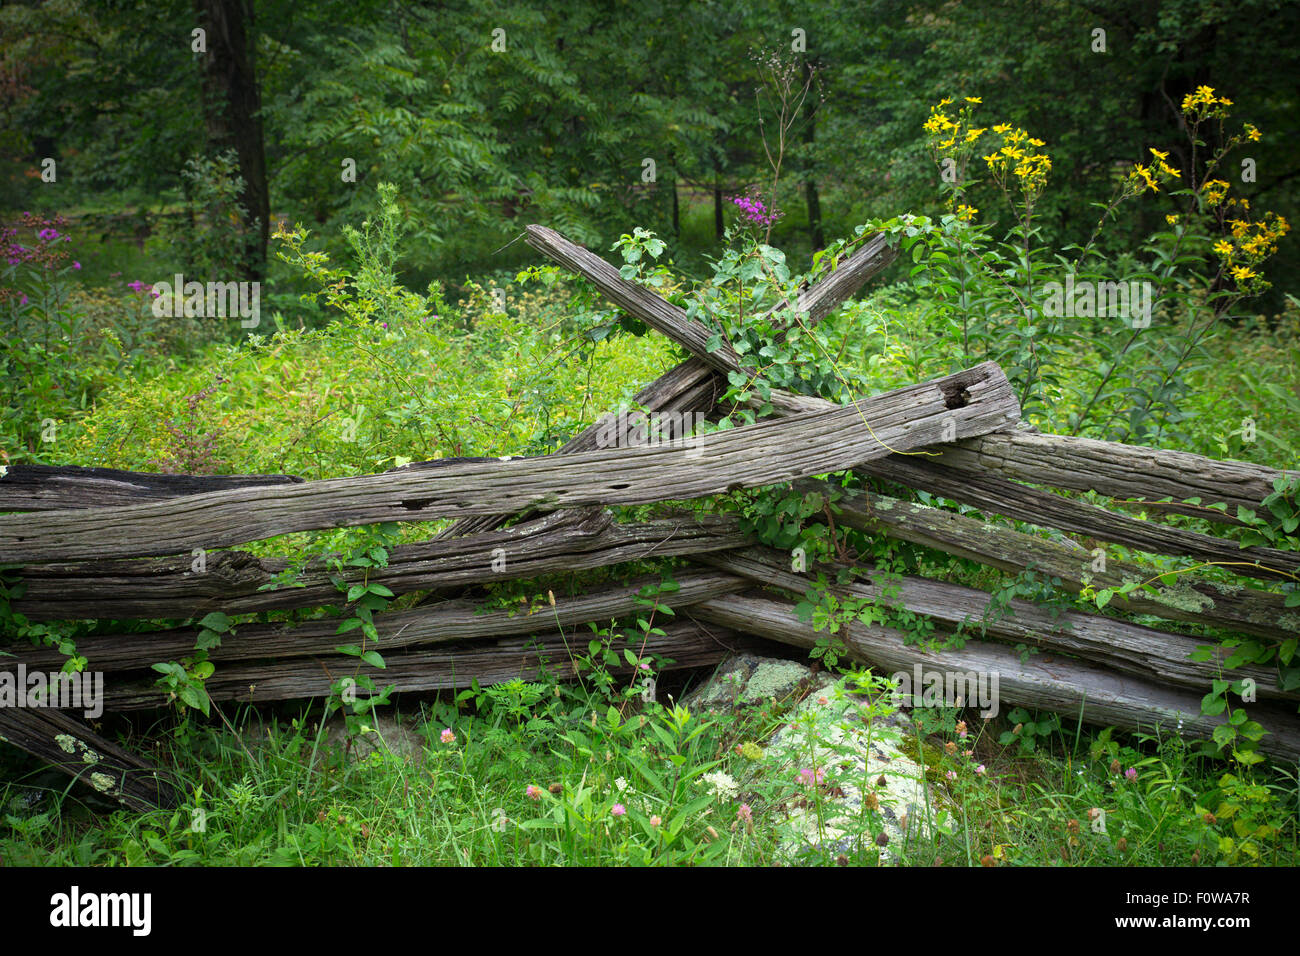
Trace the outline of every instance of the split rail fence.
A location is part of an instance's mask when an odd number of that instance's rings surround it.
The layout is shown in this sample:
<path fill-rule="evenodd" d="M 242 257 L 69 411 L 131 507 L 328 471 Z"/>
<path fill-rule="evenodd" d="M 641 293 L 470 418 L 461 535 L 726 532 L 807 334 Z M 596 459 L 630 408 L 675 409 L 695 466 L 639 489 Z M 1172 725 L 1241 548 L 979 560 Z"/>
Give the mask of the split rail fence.
<path fill-rule="evenodd" d="M 682 668 L 702 667 L 770 640 L 809 649 L 823 636 L 796 615 L 795 606 L 820 571 L 835 581 L 836 565 L 794 571 L 790 555 L 759 545 L 732 516 L 683 511 L 631 524 L 615 521 L 608 507 L 684 500 L 787 482 L 806 492 L 831 491 L 823 476 L 850 470 L 895 493 L 839 492 L 834 523 L 932 548 L 1009 572 L 1032 569 L 1076 592 L 1149 579 L 1149 572 L 1116 559 L 1097 570 L 1093 551 L 1069 536 L 1155 554 L 1230 564 L 1237 578 L 1227 584 L 1188 574 L 1112 602 L 1151 623 L 1015 600 L 991 616 L 989 592 L 921 575 L 887 580 L 864 568 L 840 594 L 895 605 L 929 618 L 940 636 L 977 623 L 981 636 L 944 651 L 922 649 L 888 626 L 849 623 L 838 633 L 852 658 L 884 671 L 998 674 L 1001 703 L 1053 711 L 1091 723 L 1208 738 L 1224 718 L 1201 715 L 1201 698 L 1215 678 L 1252 678 L 1259 696 L 1249 715 L 1268 730 L 1260 749 L 1279 760 L 1300 760 L 1300 691 L 1283 689 L 1273 669 L 1248 665 L 1225 673 L 1219 659 L 1193 659 L 1206 640 L 1178 631 L 1180 623 L 1209 625 L 1278 644 L 1300 633 L 1300 616 L 1261 584 L 1300 572 L 1300 554 L 1238 544 L 1058 494 L 1093 490 L 1117 507 L 1193 514 L 1231 525 L 1238 505 L 1258 510 L 1279 471 L 1184 453 L 1037 433 L 1021 424 L 1017 399 L 1000 367 L 988 363 L 842 406 L 805 395 L 774 393 L 770 419 L 681 441 L 609 447 L 593 425 L 548 457 L 430 460 L 376 475 L 317 481 L 281 475 L 179 476 L 72 467 L 13 466 L 0 479 L 0 563 L 24 585 L 10 610 L 31 620 L 196 620 L 215 610 L 232 615 L 340 604 L 336 571 L 322 559 L 301 570 L 294 587 L 270 588 L 291 562 L 236 550 L 239 545 L 290 533 L 387 522 L 454 519 L 436 538 L 390 549 L 387 567 L 366 569 L 367 579 L 400 595 L 428 592 L 416 605 L 374 616 L 386 667 L 370 675 L 400 692 L 445 689 L 533 676 L 543 663 L 561 677 L 572 676 L 571 639 L 640 609 L 640 595 L 660 574 L 560 596 L 540 614 L 493 610 L 462 594 L 477 585 L 649 559 L 688 559 L 668 597 L 674 621 L 637 648 Z M 734 351 L 707 349 L 710 331 L 646 287 L 623 280 L 614 266 L 549 229 L 530 225 L 527 242 L 552 260 L 591 281 L 612 302 L 685 348 L 692 356 L 648 385 L 632 401 L 647 413 L 718 416 L 729 373 L 746 373 Z M 260 702 L 327 696 L 338 679 L 368 666 L 338 652 L 337 617 L 290 623 L 242 623 L 208 655 L 216 667 L 205 686 L 213 702 Z M 0 736 L 73 775 L 88 776 L 133 809 L 175 804 L 180 793 L 164 771 L 98 734 L 68 710 L 0 707 Z M 106 710 L 124 711 L 165 705 L 152 663 L 183 659 L 195 650 L 196 626 L 95 635 L 76 641 L 90 671 L 104 673 Z M 875 235 L 789 307 L 817 323 L 891 262 L 896 252 Z M 0 673 L 57 672 L 66 658 L 53 648 L 9 645 Z M 906 488 L 969 505 L 980 513 L 1059 532 L 1051 538 L 906 499 Z M 1182 502 L 1225 502 L 1223 514 Z M 201 574 L 193 569 L 196 548 L 206 556 Z"/>

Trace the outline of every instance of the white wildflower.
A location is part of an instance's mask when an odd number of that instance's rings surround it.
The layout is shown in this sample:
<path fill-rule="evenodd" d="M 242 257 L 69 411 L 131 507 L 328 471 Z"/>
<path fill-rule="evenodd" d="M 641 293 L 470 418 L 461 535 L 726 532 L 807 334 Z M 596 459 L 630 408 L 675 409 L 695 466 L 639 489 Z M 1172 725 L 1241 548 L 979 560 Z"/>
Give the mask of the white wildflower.
<path fill-rule="evenodd" d="M 739 788 L 734 779 L 722 771 L 703 775 L 703 780 L 711 786 L 713 793 L 725 799 L 734 798 L 738 793 Z"/>

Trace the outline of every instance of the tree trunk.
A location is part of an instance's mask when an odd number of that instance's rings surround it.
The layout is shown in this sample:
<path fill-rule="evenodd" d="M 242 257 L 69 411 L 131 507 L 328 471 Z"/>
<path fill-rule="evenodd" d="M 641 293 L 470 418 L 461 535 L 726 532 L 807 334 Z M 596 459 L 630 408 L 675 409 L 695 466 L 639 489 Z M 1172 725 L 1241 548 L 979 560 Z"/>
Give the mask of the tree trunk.
<path fill-rule="evenodd" d="M 234 149 L 238 157 L 240 174 L 245 183 L 240 200 L 250 220 L 244 224 L 250 234 L 249 251 L 241 265 L 244 279 L 256 281 L 264 276 L 269 232 L 269 187 L 266 168 L 259 85 L 255 70 L 254 53 L 248 30 L 253 21 L 252 0 L 193 0 L 198 23 L 206 32 L 206 53 L 201 57 L 202 80 L 202 108 L 209 147 L 216 150 Z"/>
<path fill-rule="evenodd" d="M 825 247 L 824 233 L 822 226 L 819 194 L 814 180 L 810 178 L 805 181 L 805 192 L 809 223 L 809 234 L 813 252 L 817 252 Z"/>
<path fill-rule="evenodd" d="M 806 173 L 804 181 L 805 195 L 808 218 L 808 229 L 813 253 L 825 248 L 825 241 L 821 215 L 820 198 L 813 172 L 810 168 Z M 805 130 L 804 141 L 810 152 L 815 138 L 815 114 L 809 120 Z"/>

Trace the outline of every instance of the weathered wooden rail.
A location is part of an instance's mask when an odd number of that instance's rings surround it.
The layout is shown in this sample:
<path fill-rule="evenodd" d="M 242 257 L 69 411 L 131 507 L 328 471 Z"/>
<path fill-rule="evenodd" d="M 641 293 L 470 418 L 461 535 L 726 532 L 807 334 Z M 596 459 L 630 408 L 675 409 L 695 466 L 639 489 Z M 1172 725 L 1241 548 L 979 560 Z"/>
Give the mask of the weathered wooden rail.
<path fill-rule="evenodd" d="M 808 648 L 820 636 L 793 611 L 818 574 L 857 573 L 838 593 L 927 616 L 939 635 L 964 634 L 966 644 L 940 651 L 913 646 L 895 629 L 851 623 L 843 632 L 851 657 L 890 672 L 918 664 L 959 671 L 997 671 L 1005 703 L 1059 711 L 1085 721 L 1207 738 L 1223 719 L 1200 713 L 1200 698 L 1215 677 L 1248 678 L 1258 690 L 1249 714 L 1269 730 L 1261 750 L 1281 760 L 1300 759 L 1299 689 L 1281 685 L 1276 669 L 1251 665 L 1224 672 L 1222 656 L 1193 657 L 1219 631 L 1279 644 L 1300 633 L 1300 611 L 1287 609 L 1275 583 L 1300 573 L 1295 552 L 1249 547 L 1137 515 L 1188 514 L 1232 526 L 1238 506 L 1258 509 L 1280 471 L 1181 453 L 1047 435 L 1018 427 L 1019 409 L 1001 368 L 989 363 L 841 406 L 807 395 L 774 393 L 771 419 L 682 441 L 602 448 L 599 425 L 586 429 L 549 457 L 418 462 L 378 475 L 315 482 L 284 475 L 201 477 L 16 465 L 0 476 L 0 563 L 24 588 L 9 609 L 31 620 L 195 621 L 214 610 L 231 615 L 350 605 L 340 591 L 357 578 L 323 557 L 296 566 L 289 557 L 261 557 L 231 548 L 289 533 L 392 521 L 452 520 L 429 539 L 389 549 L 387 566 L 365 569 L 366 579 L 407 600 L 373 618 L 386 665 L 382 672 L 337 651 L 339 618 L 241 623 L 209 653 L 216 672 L 204 683 L 212 701 L 261 702 L 328 695 L 340 678 L 365 672 L 400 691 L 437 690 L 535 675 L 542 665 L 563 678 L 574 674 L 573 639 L 641 609 L 661 576 L 617 577 L 570 593 L 554 588 L 544 605 L 513 610 L 484 606 L 483 585 L 660 559 L 683 559 L 672 590 L 653 599 L 674 609 L 673 622 L 633 646 L 681 668 L 704 666 L 768 640 Z M 1152 578 L 1140 564 L 1110 556 L 1098 570 L 1092 545 L 1227 565 L 1236 576 L 1229 583 L 1189 572 L 1114 600 L 1107 613 L 1050 609 L 1018 597 L 993 608 L 989 592 L 915 574 L 884 583 L 871 568 L 830 567 L 791 571 L 790 556 L 758 546 L 734 517 L 679 509 L 630 525 L 614 520 L 608 506 L 681 501 L 788 482 L 827 501 L 836 526 L 917 544 L 1012 573 L 1031 568 L 1074 592 Z M 634 398 L 648 412 L 723 414 L 727 375 L 748 372 L 734 352 L 706 350 L 711 332 L 649 289 L 624 280 L 613 266 L 549 229 L 528 227 L 529 244 L 591 281 L 613 302 L 693 353 Z M 66 741 L 103 759 L 99 784 L 134 808 L 177 801 L 173 780 L 58 710 L 0 708 L 0 733 L 11 742 L 84 777 L 87 763 L 67 758 Z M 195 624 L 129 632 L 111 623 L 76 643 L 92 671 L 105 675 L 108 710 L 136 710 L 166 703 L 151 664 L 184 658 L 194 651 Z M 869 237 L 835 272 L 779 307 L 817 323 L 894 259 L 883 237 Z M 8 645 L 0 673 L 58 670 L 65 657 L 51 648 Z M 904 499 L 909 488 L 978 508 L 989 520 Z M 860 479 L 851 491 L 815 477 L 842 471 Z M 1057 492 L 1094 491 L 1112 500 L 1102 507 Z M 1015 520 L 1058 532 L 1050 538 L 1015 528 Z M 296 586 L 275 586 L 292 563 Z M 1068 533 L 1092 539 L 1081 548 Z"/>

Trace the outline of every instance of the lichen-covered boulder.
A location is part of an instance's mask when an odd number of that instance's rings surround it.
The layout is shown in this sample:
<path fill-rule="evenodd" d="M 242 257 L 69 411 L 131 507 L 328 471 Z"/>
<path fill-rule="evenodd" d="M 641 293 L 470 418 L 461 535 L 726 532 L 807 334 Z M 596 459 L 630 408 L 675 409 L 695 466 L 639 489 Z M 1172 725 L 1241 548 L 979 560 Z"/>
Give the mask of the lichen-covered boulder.
<path fill-rule="evenodd" d="M 898 858 L 904 849 L 930 840 L 933 826 L 948 826 L 951 818 L 946 792 L 927 783 L 924 768 L 907 753 L 920 747 L 909 720 L 848 691 L 844 683 L 819 674 L 821 679 L 796 709 L 789 723 L 767 742 L 767 758 L 786 770 L 802 794 L 791 802 L 780 846 L 792 863 L 816 850 L 831 854 L 853 854 L 870 834 L 874 839 L 883 862 Z"/>
<path fill-rule="evenodd" d="M 795 698 L 812 683 L 812 669 L 800 663 L 748 654 L 736 654 L 719 664 L 710 680 L 686 695 L 682 702 L 691 711 L 724 711 L 738 707 Z"/>
<path fill-rule="evenodd" d="M 750 764 L 751 771 L 737 782 L 741 792 L 765 795 L 768 809 L 756 823 L 772 827 L 777 835 L 777 852 L 785 862 L 797 863 L 815 856 L 859 855 L 865 844 L 879 851 L 882 862 L 901 858 L 906 848 L 930 840 L 933 826 L 950 827 L 949 800 L 942 787 L 928 785 L 923 767 L 908 754 L 924 752 L 909 719 L 884 700 L 856 692 L 842 680 L 799 663 L 741 653 L 721 663 L 711 679 L 682 700 L 691 711 L 737 711 L 765 702 L 786 703 L 791 708 L 784 724 L 761 748 L 763 758 Z"/>
<path fill-rule="evenodd" d="M 425 757 L 425 739 L 415 731 L 410 723 L 400 723 L 392 717 L 382 713 L 373 712 L 364 717 L 362 733 L 350 736 L 343 715 L 337 714 L 328 722 L 325 741 L 327 745 L 346 750 L 352 759 L 362 760 L 381 750 L 386 750 L 408 762 L 420 763 Z"/>

